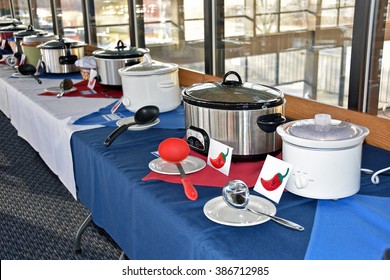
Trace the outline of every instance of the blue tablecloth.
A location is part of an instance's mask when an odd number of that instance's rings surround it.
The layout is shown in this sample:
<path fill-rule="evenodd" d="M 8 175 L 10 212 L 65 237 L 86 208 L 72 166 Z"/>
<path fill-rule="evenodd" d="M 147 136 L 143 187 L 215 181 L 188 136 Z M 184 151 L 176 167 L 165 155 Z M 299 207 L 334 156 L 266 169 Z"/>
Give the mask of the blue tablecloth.
<path fill-rule="evenodd" d="M 382 258 L 386 249 L 390 247 L 390 197 L 382 197 L 362 195 L 357 194 L 353 196 L 335 201 L 331 201 L 327 200 L 318 202 L 312 235 L 305 257 L 307 259 L 329 259 L 333 260 L 346 259 L 354 259 L 377 260 Z"/>
<path fill-rule="evenodd" d="M 74 166 L 79 199 L 92 213 L 94 222 L 106 230 L 131 259 L 304 259 L 312 233 L 314 219 L 316 215 L 317 200 L 304 198 L 285 192 L 277 207 L 278 215 L 294 221 L 306 227 L 304 232 L 298 232 L 281 226 L 273 222 L 269 222 L 251 227 L 231 227 L 217 224 L 207 219 L 203 212 L 203 206 L 208 200 L 221 195 L 221 188 L 201 186 L 196 186 L 200 198 L 196 201 L 189 201 L 184 195 L 181 185 L 155 181 L 140 181 L 149 172 L 148 163 L 155 158 L 150 152 L 156 151 L 160 142 L 169 137 L 184 137 L 184 129 L 161 129 L 155 128 L 138 132 L 126 131 L 108 148 L 103 146 L 104 139 L 113 129 L 109 127 L 102 128 L 74 133 L 71 142 L 74 158 Z M 385 159 L 384 164 L 389 165 L 390 153 L 370 146 L 364 146 L 363 155 L 364 167 L 376 170 L 383 167 L 378 159 Z M 383 178 L 378 186 L 371 185 L 369 175 L 362 175 L 362 187 L 360 193 L 367 195 L 390 196 L 390 178 Z"/>

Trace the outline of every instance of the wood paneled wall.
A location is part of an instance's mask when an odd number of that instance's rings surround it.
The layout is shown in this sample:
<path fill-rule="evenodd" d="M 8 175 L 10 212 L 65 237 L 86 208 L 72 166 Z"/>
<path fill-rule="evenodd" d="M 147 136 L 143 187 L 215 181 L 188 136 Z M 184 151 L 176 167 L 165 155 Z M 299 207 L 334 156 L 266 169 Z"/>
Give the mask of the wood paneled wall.
<path fill-rule="evenodd" d="M 326 113 L 331 115 L 333 119 L 337 119 L 346 121 L 366 127 L 370 130 L 370 134 L 365 139 L 366 143 L 390 151 L 390 120 L 338 107 L 324 104 L 310 100 L 292 96 L 285 92 L 286 103 L 285 107 L 286 117 L 294 120 L 305 119 L 312 119 L 316 113 Z M 179 79 L 182 86 L 189 86 L 195 83 L 214 81 L 221 81 L 221 78 L 203 74 L 185 69 L 179 69 Z"/>

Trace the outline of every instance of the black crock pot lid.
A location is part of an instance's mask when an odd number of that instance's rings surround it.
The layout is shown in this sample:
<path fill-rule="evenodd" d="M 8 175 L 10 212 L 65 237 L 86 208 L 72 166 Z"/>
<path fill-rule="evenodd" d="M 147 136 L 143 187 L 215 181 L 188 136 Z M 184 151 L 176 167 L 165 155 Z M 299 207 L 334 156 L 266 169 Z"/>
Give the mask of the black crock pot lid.
<path fill-rule="evenodd" d="M 16 19 L 10 18 L 4 18 L 0 19 L 0 27 L 4 27 L 14 23 L 17 24 L 22 24 L 22 22 Z"/>
<path fill-rule="evenodd" d="M 182 94 L 184 102 L 202 107 L 217 109 L 234 110 L 246 110 L 263 109 L 278 106 L 284 104 L 284 95 L 280 90 L 269 86 L 247 82 L 243 83 L 239 74 L 233 71 L 230 71 L 225 74 L 222 83 L 211 82 L 196 84 L 183 90 Z M 238 78 L 238 80 L 227 80 L 227 77 L 232 74 Z"/>
<path fill-rule="evenodd" d="M 62 39 L 54 40 L 52 40 L 38 46 L 37 48 L 48 49 L 65 49 L 66 47 L 75 48 L 79 47 L 83 47 L 87 44 L 81 42 L 63 38 Z"/>
<path fill-rule="evenodd" d="M 27 29 L 14 33 L 14 37 L 18 39 L 22 39 L 23 37 L 32 35 L 41 34 L 43 35 L 48 33 L 47 31 L 36 29 L 31 25 L 29 25 Z"/>
<path fill-rule="evenodd" d="M 25 25 L 21 24 L 18 22 L 13 22 L 13 23 L 7 26 L 2 27 L 0 28 L 0 32 L 12 32 L 26 30 L 28 27 Z"/>
<path fill-rule="evenodd" d="M 125 46 L 121 40 L 119 40 L 116 47 L 103 50 L 98 50 L 93 52 L 93 54 L 96 58 L 113 59 L 134 58 L 143 57 L 144 54 L 149 53 L 148 49 L 132 47 L 130 46 Z"/>

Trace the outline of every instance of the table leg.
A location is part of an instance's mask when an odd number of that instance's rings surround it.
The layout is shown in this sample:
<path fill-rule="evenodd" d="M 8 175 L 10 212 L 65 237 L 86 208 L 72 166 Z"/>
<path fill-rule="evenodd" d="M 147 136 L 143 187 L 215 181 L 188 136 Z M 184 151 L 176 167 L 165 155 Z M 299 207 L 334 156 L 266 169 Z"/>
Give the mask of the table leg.
<path fill-rule="evenodd" d="M 92 219 L 92 213 L 90 213 L 80 226 L 76 234 L 75 243 L 74 249 L 76 253 L 81 253 L 81 244 L 80 246 L 81 237 L 88 225 L 91 223 Z"/>
<path fill-rule="evenodd" d="M 119 260 L 128 260 L 128 258 L 124 252 L 123 250 L 119 258 Z"/>

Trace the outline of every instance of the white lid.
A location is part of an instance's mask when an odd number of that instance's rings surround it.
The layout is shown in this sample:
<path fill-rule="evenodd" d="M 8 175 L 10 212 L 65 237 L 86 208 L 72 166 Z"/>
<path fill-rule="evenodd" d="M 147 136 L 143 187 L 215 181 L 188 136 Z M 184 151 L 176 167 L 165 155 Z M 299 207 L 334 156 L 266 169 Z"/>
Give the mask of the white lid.
<path fill-rule="evenodd" d="M 317 114 L 314 119 L 309 119 L 290 122 L 280 126 L 277 129 L 277 133 L 281 136 L 283 140 L 299 146 L 315 148 L 343 148 L 348 147 L 362 143 L 365 137 L 369 134 L 369 130 L 367 128 L 344 121 L 331 119 L 331 116 L 326 114 Z"/>
<path fill-rule="evenodd" d="M 156 75 L 173 72 L 174 71 L 178 69 L 178 64 L 164 63 L 157 62 L 152 60 L 149 54 L 147 53 L 148 54 L 144 54 L 142 62 L 138 64 L 123 68 L 119 69 L 118 71 L 120 75 L 129 76 L 137 76 Z"/>

